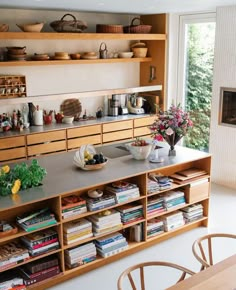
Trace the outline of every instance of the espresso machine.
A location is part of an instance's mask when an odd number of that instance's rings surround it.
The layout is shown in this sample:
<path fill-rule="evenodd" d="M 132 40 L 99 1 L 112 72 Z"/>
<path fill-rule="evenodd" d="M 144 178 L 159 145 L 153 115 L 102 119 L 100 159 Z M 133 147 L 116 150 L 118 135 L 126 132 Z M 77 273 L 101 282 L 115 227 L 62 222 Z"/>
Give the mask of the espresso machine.
<path fill-rule="evenodd" d="M 143 107 L 142 109 L 143 103 L 145 100 L 144 98 L 135 94 L 131 94 L 133 95 L 127 96 L 127 105 L 129 112 L 129 113 L 134 114 L 144 114 L 145 112 Z"/>
<path fill-rule="evenodd" d="M 116 94 L 112 95 L 112 97 L 108 99 L 108 116 L 118 116 L 119 104 L 119 95 L 114 95 Z"/>

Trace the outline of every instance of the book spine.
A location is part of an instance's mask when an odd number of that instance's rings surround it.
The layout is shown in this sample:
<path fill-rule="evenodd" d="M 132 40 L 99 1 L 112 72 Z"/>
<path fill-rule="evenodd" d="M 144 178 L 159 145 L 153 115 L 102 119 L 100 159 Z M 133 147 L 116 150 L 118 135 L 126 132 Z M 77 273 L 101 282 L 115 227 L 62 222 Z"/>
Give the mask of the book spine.
<path fill-rule="evenodd" d="M 43 242 L 32 247 L 32 249 L 35 249 L 33 250 L 41 248 L 54 243 L 58 241 L 58 238 L 54 238 L 54 239 Z"/>
<path fill-rule="evenodd" d="M 33 247 L 46 242 L 49 241 L 50 241 L 58 237 L 58 235 L 55 231 L 55 233 L 48 236 L 43 237 L 36 240 L 30 239 L 30 237 L 26 236 L 25 237 L 21 237 L 22 242 L 30 247 L 32 247 L 33 249 Z"/>
<path fill-rule="evenodd" d="M 103 253 L 99 253 L 101 256 L 105 258 L 108 257 L 112 256 L 125 250 L 128 248 L 128 245 L 125 246 L 120 248 L 112 251 L 111 252 Z"/>
<path fill-rule="evenodd" d="M 39 215 L 49 210 L 48 208 L 43 208 L 45 209 L 42 209 L 37 212 L 33 213 L 28 216 L 24 218 L 19 218 L 18 217 L 17 222 L 21 224 L 22 223 Z"/>
<path fill-rule="evenodd" d="M 86 201 L 84 200 L 76 203 L 68 204 L 66 205 L 61 207 L 62 211 L 76 207 L 82 206 L 86 206 Z"/>
<path fill-rule="evenodd" d="M 29 272 L 30 271 L 33 274 L 37 272 L 41 271 L 54 266 L 57 266 L 58 264 L 59 263 L 57 258 L 52 259 L 52 257 L 50 261 L 49 258 L 46 262 L 44 258 L 44 261 L 37 261 L 37 264 L 26 264 L 25 266 Z"/>
<path fill-rule="evenodd" d="M 50 278 L 60 273 L 60 269 L 59 268 L 55 270 L 54 270 L 43 275 L 41 275 L 37 277 L 31 279 L 26 276 L 25 278 L 24 276 L 24 282 L 26 286 L 28 286 L 44 280 L 48 278 Z"/>
<path fill-rule="evenodd" d="M 47 226 L 56 224 L 58 222 L 55 220 L 51 220 L 53 221 L 50 221 L 43 223 L 39 225 L 35 225 L 31 227 L 23 228 L 26 230 L 24 231 L 30 232 L 35 230 L 40 229 Z"/>

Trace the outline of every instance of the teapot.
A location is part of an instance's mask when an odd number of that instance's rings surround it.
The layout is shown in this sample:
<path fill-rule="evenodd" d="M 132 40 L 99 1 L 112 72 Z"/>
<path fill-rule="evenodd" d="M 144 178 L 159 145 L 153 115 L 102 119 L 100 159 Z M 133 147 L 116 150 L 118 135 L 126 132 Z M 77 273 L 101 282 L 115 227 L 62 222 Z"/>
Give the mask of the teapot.
<path fill-rule="evenodd" d="M 102 108 L 100 107 L 97 108 L 96 117 L 98 118 L 102 118 L 103 114 Z"/>
<path fill-rule="evenodd" d="M 51 109 L 48 114 L 47 114 L 46 110 L 43 111 L 44 115 L 43 113 L 43 118 L 45 125 L 48 125 L 52 123 L 52 115 L 53 111 Z"/>

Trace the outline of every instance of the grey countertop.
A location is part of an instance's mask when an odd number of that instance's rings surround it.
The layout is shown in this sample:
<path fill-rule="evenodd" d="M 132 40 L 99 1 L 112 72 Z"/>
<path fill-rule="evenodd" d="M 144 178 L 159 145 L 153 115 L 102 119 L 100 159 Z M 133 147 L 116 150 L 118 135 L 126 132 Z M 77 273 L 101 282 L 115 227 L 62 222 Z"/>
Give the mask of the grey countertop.
<path fill-rule="evenodd" d="M 163 148 L 159 149 L 159 156 L 164 158 L 162 163 L 151 163 L 147 160 L 135 160 L 129 155 L 113 159 L 109 158 L 107 164 L 102 169 L 93 171 L 84 171 L 77 167 L 73 163 L 73 159 L 75 151 L 54 155 L 42 157 L 38 158 L 39 164 L 47 170 L 47 174 L 43 181 L 43 185 L 25 190 L 19 193 L 19 199 L 13 199 L 12 195 L 4 196 L 6 197 L 0 196 L 0 211 L 10 208 L 27 204 L 39 200 L 45 199 L 67 193 L 72 193 L 73 191 L 86 189 L 90 187 L 96 188 L 99 184 L 105 184 L 116 180 L 120 180 L 147 172 L 149 172 L 173 165 L 184 163 L 210 156 L 210 154 L 194 150 L 179 146 L 176 146 L 176 156 L 170 158 L 168 155 L 169 146 L 162 144 Z M 29 159 L 26 163 L 32 163 Z"/>
<path fill-rule="evenodd" d="M 12 130 L 5 132 L 0 132 L 0 138 L 3 138 L 17 136 L 22 136 L 34 133 L 38 133 L 50 131 L 54 130 L 58 130 L 70 128 L 75 128 L 85 126 L 107 123 L 117 121 L 129 120 L 133 119 L 147 117 L 152 115 L 148 114 L 143 114 L 137 115 L 133 114 L 130 114 L 126 115 L 120 115 L 115 117 L 111 116 L 106 116 L 104 117 L 91 120 L 87 120 L 75 121 L 71 124 L 66 124 L 60 123 L 62 124 L 53 123 L 49 125 L 37 126 L 32 126 L 29 128 L 22 131 Z"/>

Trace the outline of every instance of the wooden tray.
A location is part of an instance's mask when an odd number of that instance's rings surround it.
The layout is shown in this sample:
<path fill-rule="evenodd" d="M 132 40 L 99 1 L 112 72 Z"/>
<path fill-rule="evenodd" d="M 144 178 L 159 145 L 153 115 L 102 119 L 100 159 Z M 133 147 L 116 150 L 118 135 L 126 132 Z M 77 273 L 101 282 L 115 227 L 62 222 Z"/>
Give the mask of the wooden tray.
<path fill-rule="evenodd" d="M 8 231 L 0 232 L 0 238 L 1 238 L 12 235 L 16 234 L 18 232 L 18 228 L 13 226 L 14 228 L 13 229 Z"/>

